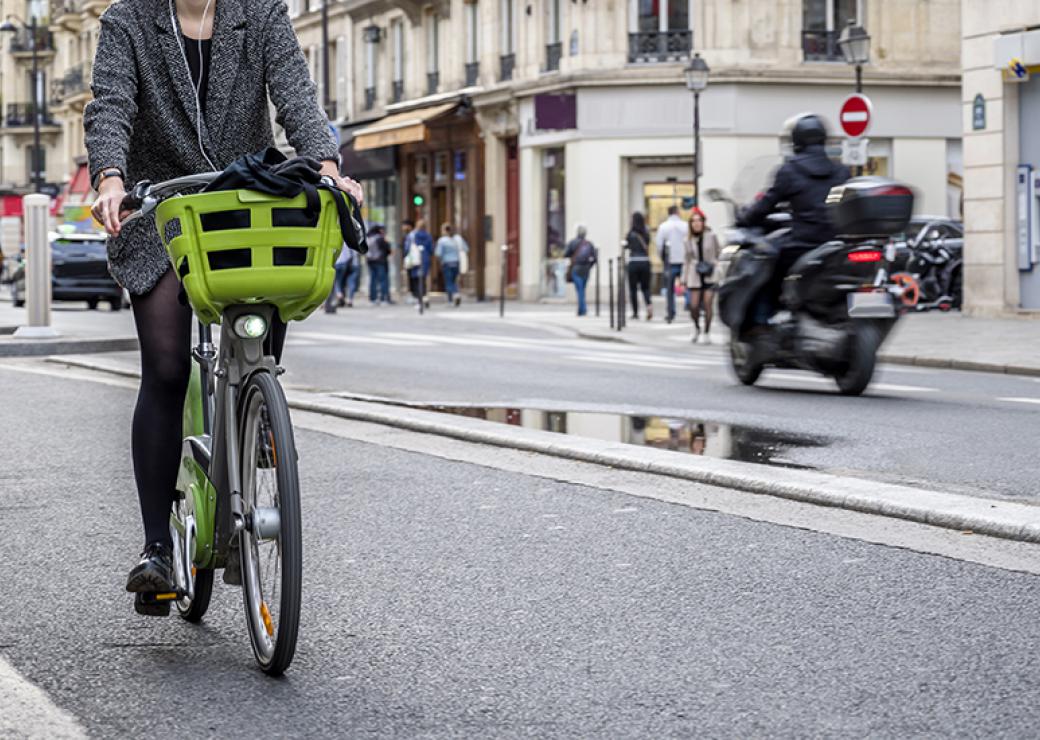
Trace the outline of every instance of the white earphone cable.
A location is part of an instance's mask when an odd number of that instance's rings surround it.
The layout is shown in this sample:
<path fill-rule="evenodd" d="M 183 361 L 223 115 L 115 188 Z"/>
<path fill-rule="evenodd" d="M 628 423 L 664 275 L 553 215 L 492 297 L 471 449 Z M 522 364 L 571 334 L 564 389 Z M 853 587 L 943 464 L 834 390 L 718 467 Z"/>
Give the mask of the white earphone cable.
<path fill-rule="evenodd" d="M 202 155 L 213 171 L 219 169 L 208 156 L 203 143 L 201 130 L 202 120 L 201 102 L 200 98 L 201 94 L 203 59 L 202 50 L 203 42 L 202 37 L 204 30 L 205 20 L 212 0 L 207 0 L 202 16 L 198 36 L 198 47 L 200 67 L 200 73 L 198 82 L 192 82 L 193 91 L 195 95 L 196 113 L 195 127 L 196 127 L 198 145 Z M 174 0 L 170 0 L 169 4 L 171 25 L 173 32 L 178 36 L 176 40 L 190 80 L 191 74 L 190 65 L 188 61 L 185 48 L 180 38 L 174 5 Z"/>

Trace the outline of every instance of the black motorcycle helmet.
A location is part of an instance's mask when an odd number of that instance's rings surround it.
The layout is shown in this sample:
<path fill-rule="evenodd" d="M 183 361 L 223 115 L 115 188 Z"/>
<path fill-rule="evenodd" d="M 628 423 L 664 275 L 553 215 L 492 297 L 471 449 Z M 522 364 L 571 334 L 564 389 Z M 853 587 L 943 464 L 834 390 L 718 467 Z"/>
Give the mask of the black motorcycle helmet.
<path fill-rule="evenodd" d="M 795 153 L 800 153 L 810 146 L 815 145 L 824 145 L 828 136 L 827 125 L 821 117 L 813 113 L 802 113 L 791 118 L 785 123 L 784 138 L 789 139 Z"/>

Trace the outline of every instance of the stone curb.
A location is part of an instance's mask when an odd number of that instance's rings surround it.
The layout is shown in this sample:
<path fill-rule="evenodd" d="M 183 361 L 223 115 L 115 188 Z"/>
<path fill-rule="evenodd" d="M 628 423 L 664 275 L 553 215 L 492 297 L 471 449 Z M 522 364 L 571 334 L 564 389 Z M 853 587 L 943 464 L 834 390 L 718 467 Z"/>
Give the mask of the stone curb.
<path fill-rule="evenodd" d="M 977 372 L 1040 377 L 1040 366 L 1035 367 L 1011 364 L 971 361 L 936 357 L 881 353 L 877 356 L 879 362 L 898 365 Z M 576 336 L 582 339 L 621 343 L 640 346 L 646 346 L 641 343 L 625 337 L 619 333 L 616 335 L 575 329 Z"/>
<path fill-rule="evenodd" d="M 756 464 L 694 456 L 657 449 L 558 434 L 407 407 L 287 390 L 286 397 L 292 409 L 457 439 L 469 442 L 519 450 L 626 470 L 670 476 L 702 484 L 916 522 L 938 527 L 1032 543 L 1040 543 L 1040 506 L 933 491 L 811 471 L 761 466 Z M 54 361 L 125 377 L 138 377 L 138 372 L 78 358 Z"/>
<path fill-rule="evenodd" d="M 87 354 L 135 350 L 139 348 L 138 341 L 134 336 L 109 338 L 53 339 L 32 340 L 0 339 L 0 357 L 22 357 L 76 354 Z"/>

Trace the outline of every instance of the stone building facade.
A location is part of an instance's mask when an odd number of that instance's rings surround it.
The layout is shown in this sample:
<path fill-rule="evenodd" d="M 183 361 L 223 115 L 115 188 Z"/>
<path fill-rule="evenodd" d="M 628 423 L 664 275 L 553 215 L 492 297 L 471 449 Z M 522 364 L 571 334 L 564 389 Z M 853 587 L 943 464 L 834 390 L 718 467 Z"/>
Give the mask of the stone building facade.
<path fill-rule="evenodd" d="M 1040 137 L 1040 29 L 1040 4 L 1026 0 L 1008 0 L 998 3 L 962 3 L 963 47 L 962 117 L 965 167 L 964 202 L 966 235 L 965 254 L 965 285 L 966 311 L 984 315 L 1030 313 L 1040 309 Z"/>

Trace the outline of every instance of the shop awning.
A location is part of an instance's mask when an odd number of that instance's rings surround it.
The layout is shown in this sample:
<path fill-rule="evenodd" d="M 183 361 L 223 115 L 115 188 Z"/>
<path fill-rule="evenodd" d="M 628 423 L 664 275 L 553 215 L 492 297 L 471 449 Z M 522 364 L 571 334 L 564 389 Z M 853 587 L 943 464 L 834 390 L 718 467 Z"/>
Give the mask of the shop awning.
<path fill-rule="evenodd" d="M 427 133 L 427 123 L 457 107 L 456 101 L 426 108 L 390 115 L 373 125 L 356 131 L 353 141 L 353 148 L 357 151 L 424 141 Z"/>

